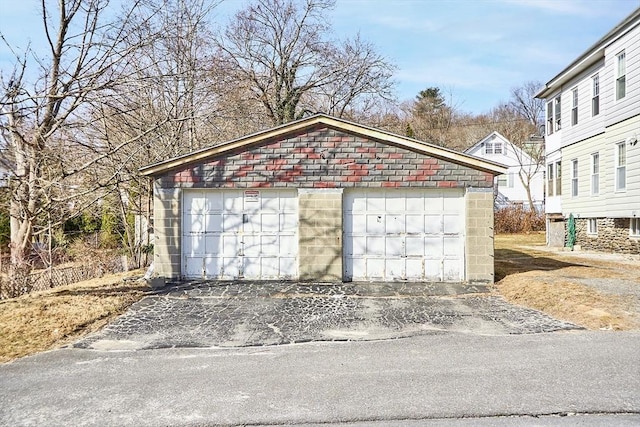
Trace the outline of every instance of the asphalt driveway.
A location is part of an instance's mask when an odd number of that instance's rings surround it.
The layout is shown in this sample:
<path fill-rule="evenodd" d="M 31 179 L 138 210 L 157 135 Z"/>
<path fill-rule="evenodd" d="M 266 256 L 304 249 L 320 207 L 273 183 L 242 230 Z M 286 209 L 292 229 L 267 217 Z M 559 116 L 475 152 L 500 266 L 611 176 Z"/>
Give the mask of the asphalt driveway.
<path fill-rule="evenodd" d="M 575 325 L 554 319 L 540 312 L 509 304 L 501 297 L 491 293 L 487 287 L 444 283 L 328 283 L 212 281 L 200 281 L 172 285 L 136 303 L 123 315 L 97 333 L 88 336 L 76 343 L 74 347 L 104 350 L 146 349 L 176 347 L 237 347 L 271 345 L 317 341 L 374 340 L 398 338 L 417 335 L 453 332 L 487 335 L 524 334 L 580 329 Z"/>

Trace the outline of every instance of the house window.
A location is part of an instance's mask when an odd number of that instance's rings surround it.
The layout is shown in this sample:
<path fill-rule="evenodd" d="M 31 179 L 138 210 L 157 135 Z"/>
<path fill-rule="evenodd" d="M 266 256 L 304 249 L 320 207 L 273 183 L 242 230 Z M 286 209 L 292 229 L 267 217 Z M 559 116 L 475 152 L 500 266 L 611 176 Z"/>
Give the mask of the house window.
<path fill-rule="evenodd" d="M 555 98 L 554 102 L 555 124 L 555 131 L 557 131 L 561 129 L 561 96 L 559 95 Z"/>
<path fill-rule="evenodd" d="M 572 91 L 572 103 L 571 118 L 571 122 L 572 126 L 573 126 L 578 124 L 578 88 L 574 88 Z"/>
<path fill-rule="evenodd" d="M 624 51 L 623 51 L 617 55 L 617 63 L 616 86 L 616 100 L 619 100 L 625 97 L 626 93 L 626 56 Z"/>
<path fill-rule="evenodd" d="M 502 143 L 499 141 L 487 141 L 485 144 L 485 154 L 502 154 Z"/>
<path fill-rule="evenodd" d="M 591 156 L 591 195 L 595 195 L 599 194 L 599 153 L 593 153 Z"/>
<path fill-rule="evenodd" d="M 553 134 L 553 105 L 553 101 L 551 101 L 547 103 L 547 134 L 549 135 Z"/>
<path fill-rule="evenodd" d="M 633 237 L 640 237 L 640 218 L 630 218 L 630 236 Z"/>
<path fill-rule="evenodd" d="M 617 144 L 616 148 L 615 163 L 616 167 L 615 174 L 615 187 L 616 191 L 624 191 L 626 188 L 626 146 L 624 142 Z"/>
<path fill-rule="evenodd" d="M 587 230 L 587 234 L 592 235 L 597 235 L 598 230 L 597 229 L 597 219 L 595 218 L 590 218 L 588 219 Z"/>
<path fill-rule="evenodd" d="M 574 197 L 578 196 L 578 161 L 579 160 L 576 159 L 572 160 L 572 170 L 571 175 L 572 173 L 571 186 L 571 196 Z"/>
<path fill-rule="evenodd" d="M 595 116 L 599 114 L 599 75 L 597 74 L 592 77 L 592 116 Z"/>
<path fill-rule="evenodd" d="M 562 189 L 561 161 L 559 161 L 555 163 L 555 195 L 558 196 L 562 194 L 561 187 Z"/>
<path fill-rule="evenodd" d="M 548 164 L 547 168 L 547 190 L 548 196 L 553 196 L 554 194 L 554 175 L 553 164 Z"/>
<path fill-rule="evenodd" d="M 507 175 L 503 174 L 498 176 L 498 186 L 499 188 L 503 188 L 507 186 L 508 178 L 507 180 Z"/>

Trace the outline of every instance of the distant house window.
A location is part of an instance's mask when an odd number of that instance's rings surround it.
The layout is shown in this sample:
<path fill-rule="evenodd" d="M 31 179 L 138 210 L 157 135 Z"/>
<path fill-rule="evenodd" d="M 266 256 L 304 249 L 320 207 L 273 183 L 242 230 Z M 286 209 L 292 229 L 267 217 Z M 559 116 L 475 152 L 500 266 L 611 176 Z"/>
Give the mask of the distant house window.
<path fill-rule="evenodd" d="M 616 100 L 619 100 L 625 97 L 626 93 L 626 56 L 624 51 L 623 51 L 617 55 L 617 63 L 616 86 Z"/>
<path fill-rule="evenodd" d="M 591 156 L 591 195 L 599 195 L 599 153 L 593 153 Z"/>
<path fill-rule="evenodd" d="M 571 196 L 574 197 L 578 196 L 578 161 L 579 160 L 576 159 L 572 160 L 571 185 Z"/>
<path fill-rule="evenodd" d="M 553 164 L 548 164 L 547 169 L 547 195 L 550 196 L 554 196 L 554 171 Z"/>
<path fill-rule="evenodd" d="M 588 220 L 587 233 L 591 235 L 597 235 L 598 230 L 597 227 L 597 219 L 595 218 L 589 218 Z"/>
<path fill-rule="evenodd" d="M 617 144 L 616 148 L 615 163 L 616 167 L 615 172 L 615 189 L 618 191 L 624 191 L 626 188 L 626 146 L 624 142 Z"/>
<path fill-rule="evenodd" d="M 503 188 L 507 186 L 508 181 L 506 173 L 498 176 L 498 186 L 499 188 Z"/>
<path fill-rule="evenodd" d="M 485 154 L 502 154 L 503 150 L 502 149 L 502 142 L 498 141 L 489 141 L 485 142 Z"/>
<path fill-rule="evenodd" d="M 547 134 L 549 135 L 553 134 L 554 128 L 553 124 L 554 120 L 553 109 L 553 101 L 551 101 L 547 103 L 547 127 L 546 125 Z"/>
<path fill-rule="evenodd" d="M 599 75 L 597 74 L 592 77 L 592 116 L 595 116 L 599 114 Z"/>
<path fill-rule="evenodd" d="M 640 218 L 630 218 L 630 236 L 633 237 L 640 237 Z"/>
<path fill-rule="evenodd" d="M 559 161 L 555 163 L 555 195 L 558 196 L 562 194 L 562 179 L 561 162 Z"/>
<path fill-rule="evenodd" d="M 571 122 L 572 126 L 574 126 L 578 124 L 578 88 L 574 88 L 572 91 L 572 103 L 571 118 Z"/>

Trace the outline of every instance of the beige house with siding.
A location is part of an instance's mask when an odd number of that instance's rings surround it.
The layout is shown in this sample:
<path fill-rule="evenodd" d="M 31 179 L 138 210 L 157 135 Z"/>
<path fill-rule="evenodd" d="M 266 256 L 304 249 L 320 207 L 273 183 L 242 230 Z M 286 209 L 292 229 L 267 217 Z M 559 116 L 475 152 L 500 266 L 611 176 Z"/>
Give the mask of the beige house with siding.
<path fill-rule="evenodd" d="M 500 164 L 322 114 L 317 115 L 142 168 L 140 173 L 154 180 L 154 262 L 156 274 L 167 279 L 369 281 L 492 282 L 494 278 L 493 249 L 493 178 L 506 172 L 506 167 Z"/>
<path fill-rule="evenodd" d="M 574 244 L 586 249 L 640 254 L 640 126 L 640 9 L 637 9 L 601 39 L 546 84 L 536 97 L 546 99 L 546 207 L 548 242 L 553 247 Z M 572 216 L 575 220 L 575 227 L 568 228 L 568 219 Z"/>

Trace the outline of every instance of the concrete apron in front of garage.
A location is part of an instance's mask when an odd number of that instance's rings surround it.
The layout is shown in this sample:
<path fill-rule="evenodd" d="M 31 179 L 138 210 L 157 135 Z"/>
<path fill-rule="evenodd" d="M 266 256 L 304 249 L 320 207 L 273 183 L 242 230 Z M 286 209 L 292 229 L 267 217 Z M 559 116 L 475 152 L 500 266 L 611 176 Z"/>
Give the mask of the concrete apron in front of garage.
<path fill-rule="evenodd" d="M 454 332 L 491 335 L 536 333 L 578 329 L 575 325 L 554 319 L 540 312 L 509 304 L 501 297 L 490 294 L 487 286 L 449 283 L 328 283 L 217 281 L 198 281 L 172 285 L 136 303 L 124 314 L 101 330 L 76 343 L 74 347 L 107 350 L 144 349 L 175 347 L 235 347 L 273 345 L 317 341 L 393 339 L 421 334 Z"/>

